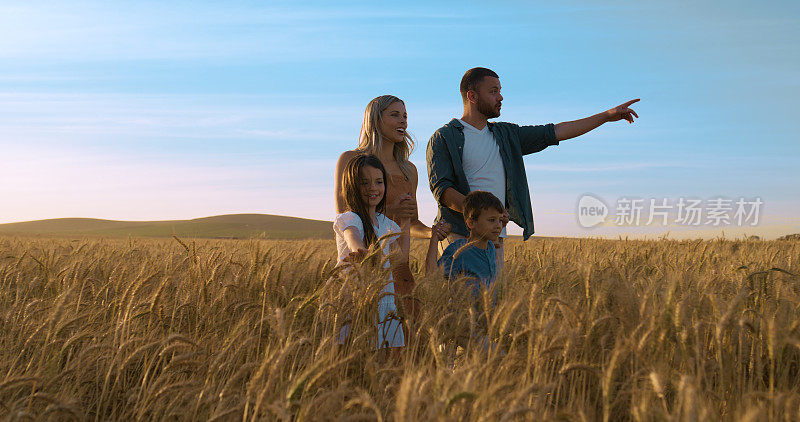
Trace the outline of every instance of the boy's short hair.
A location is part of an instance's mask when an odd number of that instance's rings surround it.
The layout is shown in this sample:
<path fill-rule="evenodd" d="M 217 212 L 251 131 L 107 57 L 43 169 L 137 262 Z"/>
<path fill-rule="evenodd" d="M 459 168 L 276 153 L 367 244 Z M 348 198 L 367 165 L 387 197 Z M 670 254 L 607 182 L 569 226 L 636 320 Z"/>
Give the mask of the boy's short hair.
<path fill-rule="evenodd" d="M 483 79 L 484 77 L 489 76 L 499 78 L 499 76 L 493 71 L 487 68 L 480 67 L 476 67 L 466 71 L 462 78 L 460 85 L 460 90 L 463 102 L 467 102 L 467 92 L 470 90 L 477 91 L 478 85 Z"/>
<path fill-rule="evenodd" d="M 482 211 L 493 208 L 502 214 L 505 212 L 505 208 L 499 199 L 491 193 L 486 191 L 472 191 L 464 198 L 464 211 L 463 215 L 465 219 L 477 219 L 480 215 Z"/>

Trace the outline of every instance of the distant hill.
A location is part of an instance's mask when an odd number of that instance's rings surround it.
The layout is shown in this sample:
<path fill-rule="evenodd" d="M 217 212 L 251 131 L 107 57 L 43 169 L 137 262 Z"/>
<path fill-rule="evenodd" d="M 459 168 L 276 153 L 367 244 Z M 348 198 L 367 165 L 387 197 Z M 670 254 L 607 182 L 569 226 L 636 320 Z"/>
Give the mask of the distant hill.
<path fill-rule="evenodd" d="M 122 237 L 132 236 L 153 237 L 168 237 L 174 235 L 181 237 L 224 238 L 249 238 L 284 239 L 333 238 L 332 222 L 291 217 L 260 214 L 232 214 L 185 220 L 145 221 L 120 221 L 85 218 L 63 218 L 4 224 L 0 224 L 0 234 L 49 235 L 80 235 Z"/>

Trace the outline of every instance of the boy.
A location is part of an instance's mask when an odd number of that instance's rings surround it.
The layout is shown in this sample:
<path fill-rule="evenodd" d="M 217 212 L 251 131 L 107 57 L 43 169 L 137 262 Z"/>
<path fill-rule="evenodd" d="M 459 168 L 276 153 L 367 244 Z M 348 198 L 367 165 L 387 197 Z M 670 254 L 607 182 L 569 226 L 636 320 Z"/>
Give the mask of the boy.
<path fill-rule="evenodd" d="M 426 262 L 426 267 L 428 274 L 437 268 L 437 264 L 442 267 L 447 278 L 451 280 L 460 275 L 468 277 L 467 285 L 471 287 L 473 298 L 477 300 L 480 296 L 481 290 L 491 288 L 497 275 L 497 258 L 496 245 L 500 234 L 508 220 L 505 217 L 505 210 L 499 199 L 491 193 L 484 191 L 472 191 L 464 198 L 464 219 L 469 231 L 469 237 L 453 241 L 443 252 L 442 257 L 437 260 L 439 236 L 434 230 L 429 246 Z"/>

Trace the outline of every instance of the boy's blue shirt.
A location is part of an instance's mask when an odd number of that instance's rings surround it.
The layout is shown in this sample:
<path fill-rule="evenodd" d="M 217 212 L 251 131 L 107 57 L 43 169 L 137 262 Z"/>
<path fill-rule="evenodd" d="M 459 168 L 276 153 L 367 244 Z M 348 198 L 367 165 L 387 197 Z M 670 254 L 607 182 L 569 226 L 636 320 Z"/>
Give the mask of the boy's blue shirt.
<path fill-rule="evenodd" d="M 496 279 L 497 273 L 496 249 L 492 242 L 487 242 L 486 250 L 473 245 L 468 246 L 457 255 L 454 259 L 454 254 L 469 241 L 466 239 L 458 239 L 453 242 L 447 247 L 438 261 L 438 265 L 443 268 L 445 274 L 451 280 L 459 275 L 464 275 L 473 278 L 466 283 L 471 286 L 475 298 L 479 297 L 481 288 L 490 288 Z"/>

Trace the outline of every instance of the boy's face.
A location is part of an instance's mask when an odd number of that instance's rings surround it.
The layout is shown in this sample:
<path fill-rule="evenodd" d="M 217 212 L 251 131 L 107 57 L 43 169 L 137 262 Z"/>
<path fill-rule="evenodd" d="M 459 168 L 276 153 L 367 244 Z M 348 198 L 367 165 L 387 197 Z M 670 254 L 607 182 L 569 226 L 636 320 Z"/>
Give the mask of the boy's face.
<path fill-rule="evenodd" d="M 470 218 L 466 220 L 468 226 L 473 237 L 484 239 L 494 242 L 496 242 L 502 230 L 502 219 L 504 214 L 493 208 L 488 208 L 481 211 L 478 217 L 474 219 Z"/>

